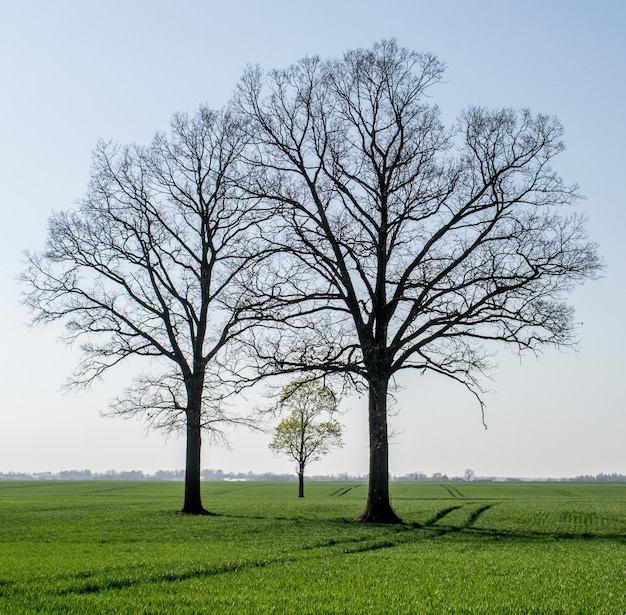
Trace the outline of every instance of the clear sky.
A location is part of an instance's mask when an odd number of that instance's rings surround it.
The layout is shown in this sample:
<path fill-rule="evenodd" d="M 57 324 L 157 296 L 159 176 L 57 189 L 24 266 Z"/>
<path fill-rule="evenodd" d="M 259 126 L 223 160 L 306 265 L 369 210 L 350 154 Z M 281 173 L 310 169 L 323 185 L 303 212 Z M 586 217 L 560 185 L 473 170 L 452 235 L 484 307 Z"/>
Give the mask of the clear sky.
<path fill-rule="evenodd" d="M 467 466 L 484 476 L 567 476 L 603 472 L 626 473 L 625 332 L 622 315 L 626 303 L 625 208 L 626 78 L 626 3 L 621 0 L 397 0 L 239 1 L 193 0 L 0 0 L 0 206 L 2 213 L 0 252 L 1 365 L 0 370 L 0 472 L 87 469 L 94 471 L 179 469 L 184 466 L 184 439 L 146 432 L 141 422 L 100 418 L 108 402 L 128 381 L 124 368 L 86 392 L 63 394 L 61 386 L 80 358 L 79 352 L 56 342 L 61 329 L 29 329 L 15 277 L 22 268 L 22 251 L 43 248 L 49 212 L 71 208 L 86 191 L 92 149 L 99 138 L 125 143 L 148 143 L 156 130 L 166 130 L 172 113 L 195 110 L 202 102 L 218 108 L 228 100 L 246 64 L 281 68 L 306 55 L 335 56 L 350 48 L 368 47 L 380 39 L 395 37 L 401 45 L 420 51 L 431 51 L 447 64 L 446 81 L 432 92 L 449 122 L 467 105 L 508 106 L 557 115 L 565 126 L 567 150 L 557 165 L 566 182 L 578 182 L 587 198 L 580 206 L 589 219 L 589 235 L 599 243 L 607 265 L 605 277 L 576 291 L 571 298 L 582 326 L 577 352 L 546 351 L 541 357 L 517 357 L 503 349 L 487 401 L 485 432 L 475 400 L 456 384 L 443 378 L 414 376 L 405 380 L 390 424 L 395 433 L 389 462 L 392 475 L 418 471 L 461 475 Z M 268 451 L 269 435 L 234 432 L 231 450 L 203 448 L 203 467 L 233 471 L 291 472 L 291 462 Z M 368 465 L 366 399 L 353 398 L 344 401 L 345 448 L 310 467 L 310 473 L 366 473 Z M 253 398 L 237 402 L 252 406 Z"/>

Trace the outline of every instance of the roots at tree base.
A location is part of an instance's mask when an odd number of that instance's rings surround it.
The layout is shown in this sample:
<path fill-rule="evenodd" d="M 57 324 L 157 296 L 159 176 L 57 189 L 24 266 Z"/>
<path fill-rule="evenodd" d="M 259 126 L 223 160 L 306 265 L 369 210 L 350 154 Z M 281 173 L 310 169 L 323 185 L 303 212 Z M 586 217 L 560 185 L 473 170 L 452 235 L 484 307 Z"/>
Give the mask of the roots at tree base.
<path fill-rule="evenodd" d="M 364 511 L 356 520 L 357 522 L 364 523 L 393 524 L 401 524 L 403 523 L 390 506 L 385 506 L 372 510 L 369 504 Z"/>
<path fill-rule="evenodd" d="M 182 514 L 188 515 L 205 516 L 209 516 L 214 514 L 211 513 L 202 507 L 196 508 L 197 507 L 189 508 L 184 508 L 177 513 Z"/>

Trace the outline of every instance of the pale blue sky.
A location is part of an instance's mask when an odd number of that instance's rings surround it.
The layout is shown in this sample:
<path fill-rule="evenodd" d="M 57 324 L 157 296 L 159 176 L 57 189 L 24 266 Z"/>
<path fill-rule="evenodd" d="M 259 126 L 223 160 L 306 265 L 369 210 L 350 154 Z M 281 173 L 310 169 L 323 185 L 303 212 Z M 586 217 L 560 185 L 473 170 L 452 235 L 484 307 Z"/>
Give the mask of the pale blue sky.
<path fill-rule="evenodd" d="M 79 359 L 79 353 L 54 342 L 60 330 L 29 330 L 14 278 L 21 269 L 21 251 L 43 247 L 49 212 L 71 207 L 86 191 L 91 150 L 99 138 L 146 144 L 156 130 L 165 130 L 174 111 L 194 111 L 202 102 L 218 108 L 227 101 L 247 63 L 271 68 L 285 66 L 305 55 L 331 56 L 390 37 L 415 50 L 433 52 L 447 64 L 446 82 L 432 91 L 448 122 L 466 105 L 529 107 L 532 111 L 557 115 L 565 126 L 567 150 L 557 163 L 565 180 L 578 182 L 588 199 L 580 205 L 588 217 L 590 236 L 598 242 L 608 265 L 605 278 L 576 291 L 572 299 L 582 325 L 578 353 L 548 351 L 538 360 L 530 356 L 521 361 L 503 349 L 487 406 L 488 431 L 484 431 L 474 399 L 453 383 L 440 378 L 412 378 L 399 395 L 390 467 L 393 474 L 421 471 L 459 475 L 470 466 L 480 475 L 561 476 L 603 472 L 626 472 L 626 406 L 622 384 L 626 338 L 621 316 L 626 297 L 626 262 L 623 237 L 626 219 L 623 179 L 625 169 L 626 101 L 626 3 L 621 1 L 537 0 L 476 0 L 298 1 L 96 0 L 0 0 L 0 204 L 5 233 L 0 246 L 0 304 L 2 333 L 0 419 L 0 472 L 74 469 L 172 469 L 183 467 L 183 440 L 145 433 L 140 422 L 101 419 L 99 413 L 127 380 L 123 369 L 85 393 L 63 395 L 60 387 Z M 292 470 L 288 461 L 274 457 L 267 448 L 270 436 L 234 433 L 231 451 L 204 448 L 203 467 L 280 472 Z M 312 473 L 367 472 L 366 400 L 353 398 L 345 403 L 346 447 L 310 468 Z"/>

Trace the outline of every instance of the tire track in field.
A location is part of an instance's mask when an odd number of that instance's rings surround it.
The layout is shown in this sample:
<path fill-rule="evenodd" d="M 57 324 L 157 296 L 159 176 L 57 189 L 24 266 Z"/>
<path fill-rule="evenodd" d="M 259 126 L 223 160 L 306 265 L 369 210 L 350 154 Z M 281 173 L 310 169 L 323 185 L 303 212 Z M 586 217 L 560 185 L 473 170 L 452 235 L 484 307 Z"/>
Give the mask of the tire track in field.
<path fill-rule="evenodd" d="M 409 525 L 391 526 L 398 531 L 390 536 L 337 539 L 331 539 L 321 544 L 307 546 L 291 554 L 265 558 L 222 563 L 176 573 L 168 572 L 156 572 L 137 577 L 130 577 L 126 574 L 117 578 L 95 579 L 89 575 L 69 579 L 60 587 L 55 588 L 51 593 L 58 595 L 83 595 L 103 592 L 129 589 L 133 586 L 164 583 L 174 583 L 235 573 L 276 564 L 283 564 L 313 558 L 337 557 L 391 548 L 422 539 L 424 534 L 420 530 L 425 529 L 454 510 L 469 505 L 465 504 L 446 508 L 440 511 L 424 525 Z M 340 489 L 333 494 L 339 498 L 351 489 Z"/>
<path fill-rule="evenodd" d="M 341 497 L 345 495 L 352 490 L 357 488 L 361 485 L 357 484 L 350 486 L 346 487 L 342 487 L 334 491 L 327 496 L 329 497 Z"/>
<path fill-rule="evenodd" d="M 450 534 L 468 532 L 476 537 L 482 535 L 497 538 L 533 538 L 541 540 L 559 538 L 573 538 L 580 541 L 581 535 L 558 534 L 508 531 L 473 527 L 482 515 L 500 502 L 491 502 L 480 505 L 472 510 L 479 503 L 474 501 L 447 507 L 440 510 L 424 524 L 407 524 L 389 527 L 389 532 L 383 536 L 353 537 L 341 539 L 329 539 L 321 543 L 307 546 L 289 553 L 261 559 L 255 559 L 227 562 L 192 569 L 176 573 L 168 572 L 155 572 L 132 578 L 128 577 L 128 572 L 120 572 L 121 577 L 105 579 L 81 578 L 75 577 L 66 579 L 63 587 L 52 589 L 50 593 L 56 595 L 77 595 L 129 589 L 135 586 L 153 584 L 183 582 L 189 580 L 207 578 L 264 568 L 268 566 L 304 562 L 309 559 L 313 560 L 346 556 L 397 547 L 431 538 Z M 460 526 L 436 524 L 450 514 L 461 509 L 468 509 L 468 515 Z M 10 595 L 13 591 L 22 590 L 20 582 L 5 583 L 4 596 Z M 604 540 L 611 538 L 619 541 L 623 544 L 624 534 L 610 536 L 597 536 Z M 0 579 L 0 590 L 4 589 Z"/>
<path fill-rule="evenodd" d="M 455 487 L 451 485 L 450 486 L 442 484 L 440 484 L 441 487 L 448 492 L 450 496 L 456 499 L 457 498 L 465 498 L 465 496 Z"/>
<path fill-rule="evenodd" d="M 253 560 L 227 563 L 176 573 L 161 573 L 149 574 L 142 578 L 125 578 L 96 581 L 86 581 L 70 583 L 68 586 L 51 591 L 54 595 L 87 594 L 93 594 L 113 590 L 121 590 L 141 585 L 164 583 L 173 583 L 196 579 L 211 577 L 257 568 L 262 568 L 271 564 L 292 562 L 301 559 L 293 556 L 280 556 L 273 559 Z"/>
<path fill-rule="evenodd" d="M 75 577 L 66 583 L 65 587 L 57 588 L 49 592 L 58 596 L 96 594 L 101 592 L 130 589 L 134 586 L 164 583 L 177 583 L 195 579 L 199 579 L 240 572 L 257 568 L 263 568 L 270 565 L 295 562 L 309 558 L 326 558 L 330 556 L 342 556 L 355 553 L 360 553 L 394 547 L 414 540 L 414 535 L 408 536 L 400 534 L 398 540 L 364 538 L 362 539 L 333 540 L 321 545 L 307 547 L 296 552 L 292 555 L 284 555 L 271 558 L 258 559 L 220 564 L 178 573 L 160 573 L 148 574 L 141 578 L 130 578 L 126 576 L 115 579 L 97 580 Z M 332 554 L 327 553 L 330 548 L 336 548 Z"/>
<path fill-rule="evenodd" d="M 345 547 L 339 552 L 343 554 L 361 553 L 394 547 L 423 539 L 423 534 L 420 530 L 434 531 L 440 535 L 472 529 L 472 527 L 485 512 L 493 507 L 496 502 L 483 505 L 471 512 L 462 526 L 437 526 L 436 523 L 454 511 L 470 506 L 470 503 L 457 505 L 445 508 L 438 512 L 424 524 L 402 525 L 407 531 L 397 533 L 390 538 L 370 539 L 357 540 L 351 539 L 344 541 L 332 541 L 324 545 L 313 547 L 312 550 L 340 545 Z"/>
<path fill-rule="evenodd" d="M 466 525 L 461 529 L 468 529 L 474 526 L 478 519 L 488 510 L 495 506 L 495 502 L 490 504 L 487 504 L 480 507 L 471 514 Z"/>
<path fill-rule="evenodd" d="M 468 505 L 459 504 L 461 505 L 456 505 L 445 508 L 439 511 L 430 519 L 420 526 L 415 527 L 422 527 L 427 528 L 432 526 L 452 512 L 461 508 Z"/>
<path fill-rule="evenodd" d="M 493 507 L 495 503 L 484 504 L 475 510 L 471 512 L 462 525 L 453 525 L 437 524 L 451 513 L 462 508 L 470 507 L 474 504 L 468 503 L 448 507 L 443 509 L 435 514 L 434 516 L 421 526 L 423 529 L 430 530 L 444 534 L 452 532 L 457 532 L 470 529 L 486 511 Z"/>
<path fill-rule="evenodd" d="M 545 489 L 553 492 L 559 495 L 569 497 L 573 497 L 574 495 L 572 493 L 559 488 L 553 487 L 544 487 Z"/>
<path fill-rule="evenodd" d="M 263 568 L 275 564 L 285 564 L 312 559 L 335 557 L 357 554 L 392 548 L 426 539 L 430 536 L 442 535 L 469 530 L 484 513 L 494 506 L 496 502 L 484 504 L 471 511 L 461 526 L 436 524 L 455 511 L 475 506 L 476 502 L 466 502 L 443 508 L 434 514 L 429 520 L 422 524 L 415 523 L 389 527 L 390 532 L 383 536 L 348 537 L 341 539 L 331 538 L 324 542 L 304 547 L 291 553 L 260 559 L 243 560 L 210 565 L 179 572 L 155 572 L 130 578 L 127 572 L 115 579 L 115 573 L 108 579 L 96 579 L 89 577 L 67 579 L 64 584 L 51 592 L 56 595 L 81 595 L 120 590 L 126 590 L 139 585 L 167 583 L 176 583 Z M 333 497 L 341 497 L 352 488 L 342 488 L 333 493 Z"/>
<path fill-rule="evenodd" d="M 0 598 L 8 597 L 15 584 L 13 581 L 5 580 L 0 578 Z"/>

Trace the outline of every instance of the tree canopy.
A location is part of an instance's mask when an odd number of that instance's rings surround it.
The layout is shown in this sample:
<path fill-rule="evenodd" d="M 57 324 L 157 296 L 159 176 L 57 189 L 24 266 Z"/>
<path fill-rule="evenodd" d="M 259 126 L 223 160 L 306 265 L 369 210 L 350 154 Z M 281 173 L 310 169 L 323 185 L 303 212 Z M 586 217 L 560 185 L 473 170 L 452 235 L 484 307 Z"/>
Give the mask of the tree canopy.
<path fill-rule="evenodd" d="M 466 108 L 452 128 L 444 127 L 438 107 L 432 103 L 432 88 L 442 80 L 443 66 L 434 56 L 400 48 L 395 41 L 383 41 L 368 49 L 353 50 L 336 59 L 306 58 L 284 70 L 249 69 L 237 90 L 238 109 L 245 117 L 253 149 L 248 156 L 257 173 L 249 193 L 274 205 L 277 213 L 272 240 L 282 256 L 275 266 L 271 292 L 281 336 L 266 322 L 267 337 L 257 336 L 257 349 L 271 369 L 309 369 L 343 374 L 369 388 L 370 476 L 368 502 L 362 521 L 398 521 L 388 501 L 387 397 L 395 375 L 404 370 L 437 372 L 462 383 L 480 399 L 480 380 L 489 367 L 494 343 L 504 343 L 520 351 L 571 345 L 575 337 L 573 311 L 564 298 L 573 286 L 595 276 L 600 267 L 595 245 L 586 239 L 583 218 L 569 208 L 580 198 L 577 186 L 565 183 L 551 164 L 563 150 L 562 127 L 556 118 L 508 109 Z"/>
<path fill-rule="evenodd" d="M 337 396 L 331 389 L 320 383 L 302 378 L 294 381 L 285 387 L 281 396 L 279 406 L 281 410 L 287 411 L 288 415 L 279 422 L 275 429 L 273 438 L 269 445 L 270 449 L 287 456 L 295 461 L 299 480 L 299 497 L 304 497 L 304 474 L 306 466 L 328 454 L 331 448 L 343 446 L 341 425 L 332 417 L 337 408 Z M 327 420 L 321 422 L 319 418 L 325 414 Z"/>
<path fill-rule="evenodd" d="M 124 415 L 141 414 L 153 426 L 169 430 L 182 428 L 187 434 L 186 484 L 184 512 L 204 513 L 200 498 L 200 445 L 202 428 L 217 436 L 223 423 L 247 422 L 245 418 L 224 412 L 225 387 L 233 372 L 222 369 L 217 357 L 230 350 L 229 342 L 247 326 L 243 314 L 250 303 L 244 281 L 253 262 L 258 262 L 261 249 L 255 241 L 261 208 L 250 208 L 239 186 L 242 175 L 241 153 L 248 142 L 235 117 L 203 107 L 192 117 L 180 113 L 172 118 L 171 135 L 157 134 L 149 147 L 123 146 L 100 142 L 94 152 L 89 189 L 78 210 L 55 213 L 50 218 L 46 250 L 28 256 L 29 266 L 22 278 L 27 288 L 25 301 L 34 311 L 34 323 L 65 322 L 66 342 L 79 342 L 83 356 L 69 385 L 84 387 L 116 365 L 132 357 L 148 358 L 152 371 L 143 375 L 112 405 L 112 413 Z"/>

